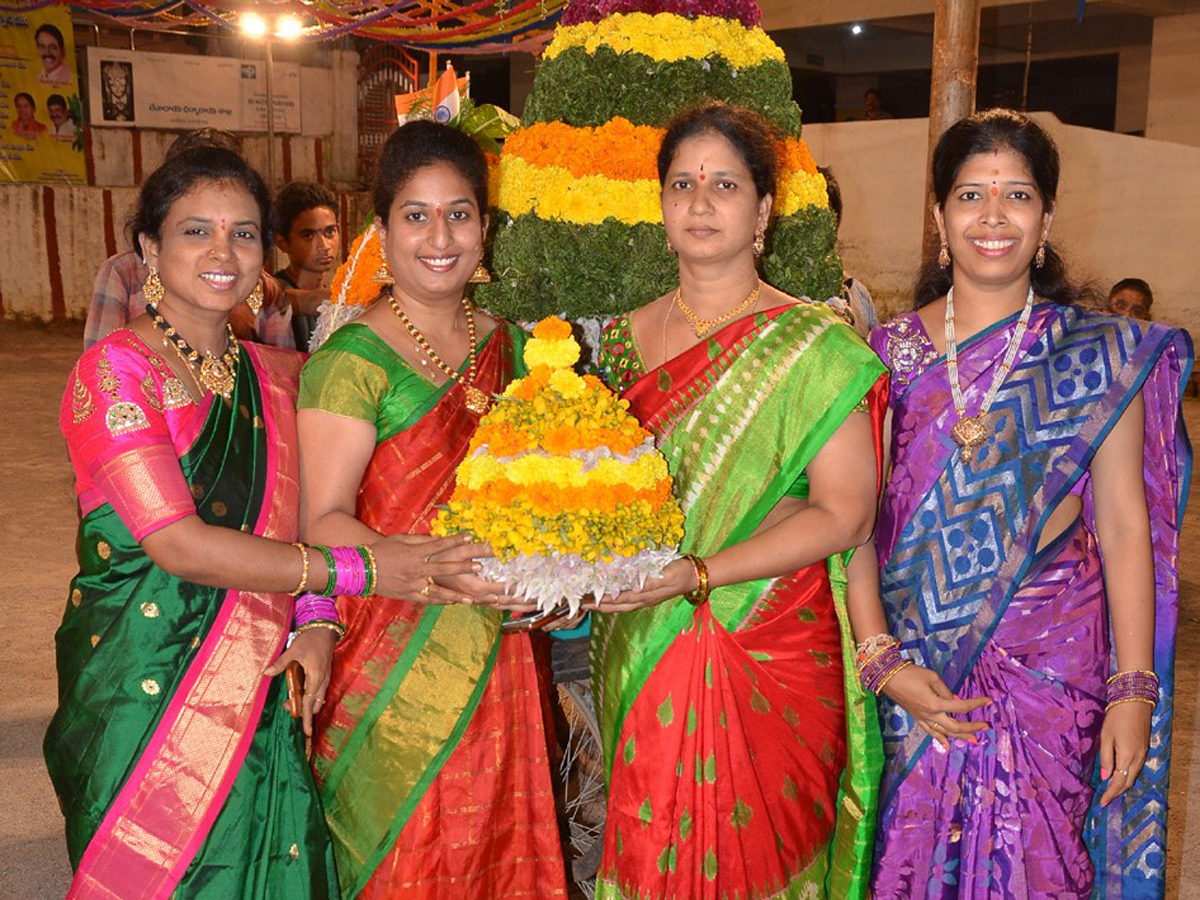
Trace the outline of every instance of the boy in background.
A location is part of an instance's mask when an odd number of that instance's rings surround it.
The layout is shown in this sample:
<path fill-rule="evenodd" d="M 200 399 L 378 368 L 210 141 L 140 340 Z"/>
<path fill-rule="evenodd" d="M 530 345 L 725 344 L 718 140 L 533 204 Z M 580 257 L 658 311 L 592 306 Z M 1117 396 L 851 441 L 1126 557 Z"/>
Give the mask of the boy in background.
<path fill-rule="evenodd" d="M 311 335 L 317 320 L 316 307 L 329 297 L 325 278 L 339 262 L 341 237 L 336 214 L 336 200 L 328 189 L 314 182 L 296 181 L 288 184 L 280 190 L 276 202 L 276 247 L 288 256 L 288 265 L 273 274 L 286 288 L 306 292 L 319 292 L 322 298 L 309 307 L 311 314 L 304 315 L 297 307 L 291 321 L 297 350 L 308 352 Z"/>

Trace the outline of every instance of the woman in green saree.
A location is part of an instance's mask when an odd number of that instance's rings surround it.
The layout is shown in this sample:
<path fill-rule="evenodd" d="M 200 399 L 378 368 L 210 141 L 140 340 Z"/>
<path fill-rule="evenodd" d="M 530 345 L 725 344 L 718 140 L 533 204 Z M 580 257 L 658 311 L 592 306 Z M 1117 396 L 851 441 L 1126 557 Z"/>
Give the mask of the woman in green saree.
<path fill-rule="evenodd" d="M 879 428 L 885 399 L 883 366 L 865 344 L 825 305 L 796 300 L 759 281 L 756 264 L 775 189 L 774 140 L 762 119 L 746 110 L 714 102 L 686 111 L 669 127 L 658 157 L 665 231 L 679 259 L 680 288 L 611 323 L 602 338 L 601 369 L 649 429 L 667 458 L 685 514 L 684 557 L 639 591 L 601 601 L 593 632 L 593 676 L 610 780 L 609 808 L 596 897 L 654 900 L 673 898 L 862 897 L 872 837 L 879 732 L 867 733 L 875 712 L 856 683 L 844 604 L 845 560 L 872 528 L 878 482 Z"/>
<path fill-rule="evenodd" d="M 246 298 L 253 302 L 270 231 L 270 194 L 259 175 L 232 150 L 208 147 L 183 152 L 152 173 L 141 190 L 133 230 L 152 273 L 146 284 L 147 312 L 87 350 L 70 377 L 60 416 L 75 471 L 82 518 L 77 545 L 80 565 L 56 640 L 60 703 L 45 739 L 46 762 L 65 816 L 68 848 L 75 873 L 69 897 L 160 898 L 325 898 L 338 896 L 332 852 L 304 752 L 302 734 L 282 706 L 286 687 L 275 676 L 293 659 L 301 661 L 310 682 L 303 703 L 306 726 L 326 682 L 336 623 L 310 624 L 285 653 L 295 594 L 307 585 L 346 584 L 347 565 L 327 565 L 324 551 L 296 546 L 298 477 L 294 403 L 300 354 L 236 341 L 227 324 L 230 310 Z M 398 592 L 422 583 L 428 570 L 409 546 L 380 542 L 374 546 L 381 589 Z"/>

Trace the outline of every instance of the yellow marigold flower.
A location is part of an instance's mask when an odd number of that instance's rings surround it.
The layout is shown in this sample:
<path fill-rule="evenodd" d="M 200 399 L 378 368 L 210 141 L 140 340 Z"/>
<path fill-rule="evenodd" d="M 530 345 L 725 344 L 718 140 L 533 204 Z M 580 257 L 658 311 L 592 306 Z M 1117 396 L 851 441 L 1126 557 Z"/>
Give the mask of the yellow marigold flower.
<path fill-rule="evenodd" d="M 580 347 L 574 339 L 564 340 L 545 340 L 538 338 L 534 338 L 526 343 L 523 356 L 526 365 L 532 368 L 538 366 L 546 366 L 552 368 L 568 368 L 574 365 L 580 358 Z M 540 395 L 535 402 L 542 399 Z"/>
<path fill-rule="evenodd" d="M 556 29 L 554 38 L 544 53 L 544 58 L 551 59 L 570 47 L 581 47 L 591 54 L 604 45 L 619 53 L 636 52 L 664 62 L 722 56 L 735 68 L 746 68 L 770 60 L 784 62 L 786 58 L 782 50 L 758 27 L 747 29 L 740 22 L 712 16 L 700 16 L 693 19 L 670 13 L 658 14 L 633 13 L 611 15 L 598 22 L 587 22 Z"/>
<path fill-rule="evenodd" d="M 583 379 L 568 368 L 555 370 L 550 379 L 549 386 L 565 398 L 578 398 L 584 394 L 585 386 Z"/>

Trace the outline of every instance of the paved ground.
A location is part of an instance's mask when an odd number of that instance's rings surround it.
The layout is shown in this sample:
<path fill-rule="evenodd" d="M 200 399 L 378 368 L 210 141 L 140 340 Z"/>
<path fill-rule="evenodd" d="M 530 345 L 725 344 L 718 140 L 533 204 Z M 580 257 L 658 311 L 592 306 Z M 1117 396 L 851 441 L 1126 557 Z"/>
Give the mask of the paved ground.
<path fill-rule="evenodd" d="M 69 370 L 81 347 L 81 329 L 74 327 L 43 329 L 0 322 L 0 383 L 3 387 L 0 426 L 0 557 L 7 584 L 0 606 L 0 813 L 0 900 L 48 900 L 64 896 L 69 882 L 59 811 L 41 760 L 41 740 L 55 701 L 53 635 L 65 603 L 66 585 L 74 572 L 73 553 L 75 510 L 69 467 L 57 426 L 59 400 Z M 1193 488 L 1184 534 L 1178 675 L 1178 712 L 1171 798 L 1168 900 L 1200 900 L 1200 743 L 1196 730 L 1200 689 L 1200 488 Z M 1192 435 L 1200 435 L 1200 402 L 1192 400 L 1184 406 Z"/>

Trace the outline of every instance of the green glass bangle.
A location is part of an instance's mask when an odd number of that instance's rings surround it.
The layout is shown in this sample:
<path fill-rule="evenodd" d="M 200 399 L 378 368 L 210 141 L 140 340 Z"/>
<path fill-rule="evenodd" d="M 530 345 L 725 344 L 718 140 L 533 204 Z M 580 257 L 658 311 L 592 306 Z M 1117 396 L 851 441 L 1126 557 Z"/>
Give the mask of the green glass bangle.
<path fill-rule="evenodd" d="M 363 544 L 355 548 L 364 562 L 365 574 L 365 584 L 363 594 L 364 597 L 372 596 L 375 592 L 375 587 L 377 579 L 377 570 L 376 561 L 372 550 L 369 545 Z"/>
<path fill-rule="evenodd" d="M 316 549 L 320 551 L 326 562 L 328 572 L 327 583 L 323 595 L 327 597 L 334 597 L 337 586 L 338 577 L 336 561 L 330 548 L 324 545 L 311 545 L 310 549 Z"/>

